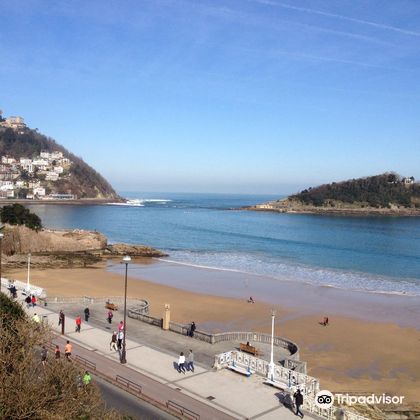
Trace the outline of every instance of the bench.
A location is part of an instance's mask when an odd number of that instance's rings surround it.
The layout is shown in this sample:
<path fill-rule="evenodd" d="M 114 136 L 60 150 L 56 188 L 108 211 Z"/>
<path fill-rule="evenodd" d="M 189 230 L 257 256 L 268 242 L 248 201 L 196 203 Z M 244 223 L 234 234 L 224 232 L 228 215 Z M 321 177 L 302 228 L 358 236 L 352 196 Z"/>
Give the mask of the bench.
<path fill-rule="evenodd" d="M 268 379 L 266 379 L 263 383 L 274 387 L 282 390 L 286 392 L 290 393 L 291 390 L 286 382 Z"/>
<path fill-rule="evenodd" d="M 249 377 L 250 377 L 253 372 L 248 368 L 236 365 L 234 362 L 233 364 L 229 365 L 228 364 L 228 369 L 229 369 L 236 372 L 246 376 Z"/>
<path fill-rule="evenodd" d="M 116 311 L 118 310 L 118 306 L 115 304 L 108 302 L 105 303 L 105 308 L 111 310 Z"/>
<path fill-rule="evenodd" d="M 240 351 L 241 351 L 252 354 L 255 356 L 261 355 L 261 353 L 256 347 L 246 344 L 240 343 Z"/>

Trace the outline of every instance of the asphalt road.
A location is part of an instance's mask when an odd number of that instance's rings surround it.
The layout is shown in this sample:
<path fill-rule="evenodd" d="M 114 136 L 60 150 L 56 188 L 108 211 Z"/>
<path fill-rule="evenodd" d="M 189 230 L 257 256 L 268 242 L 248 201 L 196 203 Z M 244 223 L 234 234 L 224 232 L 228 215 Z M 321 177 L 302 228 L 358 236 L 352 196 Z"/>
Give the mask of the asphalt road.
<path fill-rule="evenodd" d="M 142 400 L 112 384 L 94 375 L 94 381 L 100 389 L 104 400 L 105 400 L 107 408 L 112 408 L 120 412 L 121 414 L 129 416 L 133 419 L 152 420 L 172 420 L 176 418 L 169 414 L 160 410 L 154 406 Z"/>

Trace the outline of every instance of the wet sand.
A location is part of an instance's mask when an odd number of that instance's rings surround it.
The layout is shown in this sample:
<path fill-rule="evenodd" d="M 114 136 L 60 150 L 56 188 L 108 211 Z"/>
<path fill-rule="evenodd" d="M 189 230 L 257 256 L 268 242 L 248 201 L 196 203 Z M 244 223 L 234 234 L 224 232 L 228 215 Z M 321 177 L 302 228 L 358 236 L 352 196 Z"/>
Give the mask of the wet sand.
<path fill-rule="evenodd" d="M 353 391 L 397 395 L 405 395 L 405 401 L 420 402 L 420 331 L 414 328 L 418 311 L 416 301 L 404 296 L 376 297 L 361 295 L 358 301 L 356 295 L 330 288 L 283 285 L 281 296 L 259 293 L 250 280 L 238 279 L 234 276 L 190 270 L 187 281 L 178 269 L 158 264 L 133 265 L 129 270 L 128 296 L 145 298 L 151 303 L 151 315 L 162 317 L 165 302 L 171 304 L 171 316 L 174 321 L 188 323 L 194 320 L 200 329 L 216 331 L 239 330 L 255 330 L 270 332 L 270 313 L 272 308 L 276 310 L 276 334 L 286 337 L 296 342 L 301 347 L 301 359 L 308 362 L 308 373 L 321 379 L 322 388 L 337 392 Z M 124 280 L 124 266 L 115 263 L 110 272 L 104 264 L 96 268 L 31 270 L 31 283 L 45 288 L 49 296 L 115 296 L 122 295 Z M 9 271 L 5 276 L 26 281 L 26 270 Z M 325 314 L 327 307 L 331 325 L 323 328 L 318 322 Z M 256 300 L 256 304 L 247 304 L 246 299 L 251 293 Z M 401 322 L 412 314 L 415 320 L 407 323 Z M 408 299 L 404 305 L 400 299 Z M 144 278 L 151 281 L 140 280 L 140 275 Z M 192 291 L 199 289 L 200 293 Z"/>

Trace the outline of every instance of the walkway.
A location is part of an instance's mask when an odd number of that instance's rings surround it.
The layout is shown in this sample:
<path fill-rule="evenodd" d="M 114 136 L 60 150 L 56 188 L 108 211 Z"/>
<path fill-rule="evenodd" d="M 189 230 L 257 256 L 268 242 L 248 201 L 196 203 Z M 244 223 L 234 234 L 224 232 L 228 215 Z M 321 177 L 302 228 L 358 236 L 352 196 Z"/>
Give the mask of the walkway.
<path fill-rule="evenodd" d="M 295 419 L 294 414 L 279 402 L 279 390 L 263 385 L 263 378 L 256 375 L 247 378 L 227 370 L 215 371 L 205 364 L 196 363 L 195 373 L 179 374 L 175 368 L 178 352 L 162 351 L 144 344 L 141 339 L 127 340 L 127 365 L 119 364 L 119 354 L 109 350 L 110 332 L 83 322 L 81 334 L 74 331 L 75 320 L 67 315 L 65 336 L 58 335 L 54 342 L 62 347 L 68 338 L 73 344 L 73 356 L 87 362 L 89 370 L 96 366 L 96 373 L 111 380 L 121 383 L 128 380 L 143 395 L 165 405 L 169 404 L 173 409 L 181 412 L 184 408 L 191 411 L 183 413 L 188 418 L 215 419 L 245 418 L 250 419 Z M 26 309 L 31 316 L 35 311 L 48 322 L 57 333 L 59 332 L 58 321 L 58 313 L 44 307 Z M 179 339 L 186 340 L 190 343 L 197 341 L 179 335 Z M 178 343 L 178 348 L 189 348 L 183 343 Z M 130 322 L 127 329 L 130 338 Z M 160 333 L 167 333 L 155 328 Z"/>

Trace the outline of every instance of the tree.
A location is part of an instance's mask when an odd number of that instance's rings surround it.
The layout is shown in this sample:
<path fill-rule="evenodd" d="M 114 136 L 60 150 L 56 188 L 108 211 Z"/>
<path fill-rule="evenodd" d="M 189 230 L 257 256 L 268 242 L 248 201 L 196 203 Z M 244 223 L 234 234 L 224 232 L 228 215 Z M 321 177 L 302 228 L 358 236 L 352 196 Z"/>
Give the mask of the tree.
<path fill-rule="evenodd" d="M 40 324 L 35 324 L 25 316 L 14 318 L 2 307 L 0 314 L 0 377 L 1 384 L 0 391 L 0 419 L 45 419 L 49 420 L 66 418 L 73 419 L 101 419 L 112 420 L 123 419 L 119 414 L 105 409 L 99 390 L 96 385 L 92 383 L 87 386 L 80 385 L 78 378 L 82 376 L 82 370 L 63 358 L 57 360 L 50 356 L 45 366 L 40 363 L 40 351 L 43 345 L 47 348 L 52 338 L 52 333 L 48 325 Z M 17 303 L 9 302 L 7 307 L 12 307 Z M 1 300 L 8 299 L 6 295 L 2 294 Z"/>
<path fill-rule="evenodd" d="M 33 230 L 39 231 L 42 227 L 42 223 L 40 218 L 34 213 L 32 213 L 26 208 L 20 204 L 5 205 L 0 211 L 0 217 L 2 223 L 8 223 L 12 225 L 24 225 L 29 228 Z"/>

